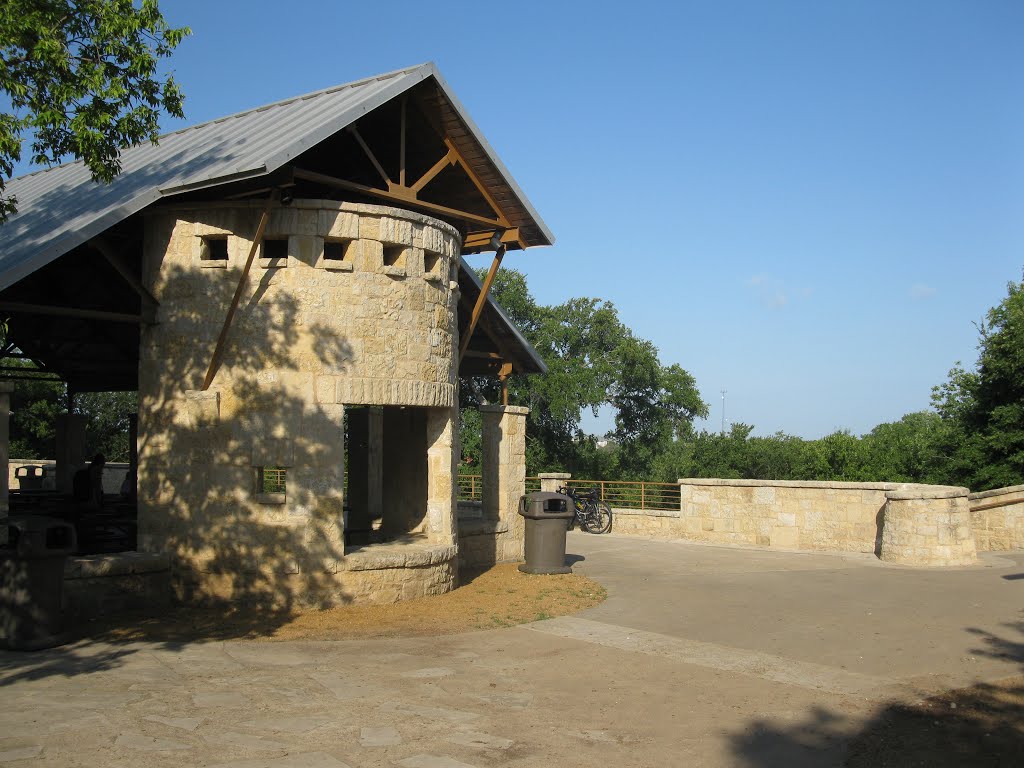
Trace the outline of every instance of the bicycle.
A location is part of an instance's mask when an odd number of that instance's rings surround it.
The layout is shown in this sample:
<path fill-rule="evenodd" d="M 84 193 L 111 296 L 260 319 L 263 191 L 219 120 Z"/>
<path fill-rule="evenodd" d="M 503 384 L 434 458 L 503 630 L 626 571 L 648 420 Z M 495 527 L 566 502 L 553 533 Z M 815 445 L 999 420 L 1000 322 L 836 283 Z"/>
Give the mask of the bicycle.
<path fill-rule="evenodd" d="M 577 520 L 582 531 L 597 534 L 609 533 L 612 526 L 612 510 L 608 503 L 599 497 L 598 489 L 594 487 L 588 492 L 575 491 L 573 488 L 563 487 L 558 489 L 558 492 L 571 498 L 573 502 L 574 517 L 570 524 L 570 530 Z"/>

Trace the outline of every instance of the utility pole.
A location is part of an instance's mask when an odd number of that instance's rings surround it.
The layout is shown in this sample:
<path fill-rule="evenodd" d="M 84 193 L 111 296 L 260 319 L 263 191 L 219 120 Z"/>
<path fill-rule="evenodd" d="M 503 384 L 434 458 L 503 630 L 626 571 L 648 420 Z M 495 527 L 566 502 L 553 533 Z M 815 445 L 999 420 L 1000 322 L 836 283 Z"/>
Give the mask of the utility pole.
<path fill-rule="evenodd" d="M 722 402 L 722 410 L 721 433 L 724 437 L 725 433 L 725 396 L 728 390 L 721 390 Z"/>

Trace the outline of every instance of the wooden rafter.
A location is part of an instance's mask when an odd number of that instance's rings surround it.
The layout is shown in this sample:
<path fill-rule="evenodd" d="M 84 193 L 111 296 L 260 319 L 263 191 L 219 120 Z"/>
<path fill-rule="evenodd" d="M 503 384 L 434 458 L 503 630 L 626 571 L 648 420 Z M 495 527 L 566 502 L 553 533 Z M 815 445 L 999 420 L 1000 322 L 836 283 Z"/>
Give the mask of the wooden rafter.
<path fill-rule="evenodd" d="M 460 345 L 459 358 L 460 363 L 468 347 L 487 300 L 492 283 L 500 265 L 506 249 L 502 244 L 497 250 L 474 307 L 469 324 Z"/>
<path fill-rule="evenodd" d="M 470 164 L 460 152 L 450 137 L 441 136 L 447 151 L 433 166 L 409 186 L 407 181 L 407 96 L 401 100 L 398 144 L 399 156 L 398 181 L 394 181 L 362 136 L 356 124 L 348 125 L 347 130 L 357 143 L 383 180 L 385 189 L 299 169 L 293 169 L 296 177 L 380 198 L 414 205 L 432 212 L 460 218 L 468 222 L 486 225 L 490 231 L 515 231 L 515 236 L 503 241 L 508 245 L 526 248 L 517 229 L 513 227 L 500 206 Z M 446 168 L 458 164 L 474 187 L 494 214 L 493 218 L 419 199 L 419 193 Z"/>
<path fill-rule="evenodd" d="M 503 228 L 507 229 L 511 228 L 511 224 L 504 215 L 501 208 L 491 195 L 453 143 L 450 138 L 445 137 L 444 142 L 448 149 L 450 154 L 454 153 L 467 176 L 471 181 L 495 213 Z"/>
<path fill-rule="evenodd" d="M 408 189 L 418 194 L 423 188 L 445 168 L 458 162 L 455 154 L 450 151 L 439 160 L 418 180 Z"/>
<path fill-rule="evenodd" d="M 60 306 L 43 305 L 6 301 L 0 303 L 0 311 L 7 312 L 76 318 L 90 320 L 100 320 L 118 323 L 137 324 L 143 320 L 142 315 Z"/>
<path fill-rule="evenodd" d="M 159 305 L 157 300 L 136 276 L 122 255 L 114 249 L 112 245 L 103 237 L 95 237 L 90 244 L 98 251 L 140 298 L 143 318 L 146 323 L 153 325 L 156 321 L 156 311 Z"/>
<path fill-rule="evenodd" d="M 366 143 L 359 132 L 355 124 L 348 126 L 348 130 L 363 150 L 382 178 L 385 183 L 390 187 L 393 183 L 385 170 L 372 151 Z"/>
<path fill-rule="evenodd" d="M 457 218 L 492 227 L 501 227 L 500 221 L 456 209 L 417 199 L 414 195 L 409 195 L 398 192 L 376 188 L 350 181 L 296 167 L 293 169 L 295 177 L 327 186 L 359 192 L 366 195 L 407 204 L 446 216 Z"/>
<path fill-rule="evenodd" d="M 463 242 L 463 252 L 491 250 L 491 244 L 496 235 L 500 242 L 509 247 L 517 244 L 521 249 L 526 247 L 522 241 L 519 227 L 503 231 L 498 229 L 476 231 L 467 234 Z"/>

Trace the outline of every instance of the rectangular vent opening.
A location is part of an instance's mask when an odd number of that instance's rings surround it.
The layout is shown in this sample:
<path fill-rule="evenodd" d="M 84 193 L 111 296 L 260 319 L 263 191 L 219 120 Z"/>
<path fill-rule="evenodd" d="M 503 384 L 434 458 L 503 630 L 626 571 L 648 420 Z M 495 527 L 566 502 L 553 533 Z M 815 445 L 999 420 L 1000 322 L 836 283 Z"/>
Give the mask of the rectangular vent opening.
<path fill-rule="evenodd" d="M 433 276 L 440 277 L 441 253 L 430 251 L 424 251 L 424 272 L 426 276 Z"/>
<path fill-rule="evenodd" d="M 212 236 L 203 236 L 200 254 L 201 261 L 208 262 L 228 262 L 228 242 L 227 235 L 214 235 Z"/>
<path fill-rule="evenodd" d="M 344 239 L 329 239 L 324 241 L 324 261 L 344 263 L 351 263 L 354 259 L 354 251 L 355 241 Z"/>
<path fill-rule="evenodd" d="M 274 238 L 265 238 L 262 244 L 261 258 L 264 259 L 285 261 L 288 256 L 288 237 L 276 237 Z"/>
<path fill-rule="evenodd" d="M 404 269 L 406 266 L 406 246 L 400 245 L 383 245 L 383 263 L 385 267 L 391 267 Z"/>

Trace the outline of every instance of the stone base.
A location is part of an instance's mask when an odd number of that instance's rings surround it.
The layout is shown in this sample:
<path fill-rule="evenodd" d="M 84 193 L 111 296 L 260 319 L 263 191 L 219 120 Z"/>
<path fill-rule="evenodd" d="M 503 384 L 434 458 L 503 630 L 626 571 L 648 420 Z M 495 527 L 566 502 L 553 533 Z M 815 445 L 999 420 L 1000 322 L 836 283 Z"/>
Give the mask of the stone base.
<path fill-rule="evenodd" d="M 169 606 L 171 594 L 171 575 L 168 555 L 155 553 L 125 552 L 113 554 L 68 558 L 65 565 L 64 580 L 64 595 L 67 615 L 75 622 L 132 610 L 147 610 L 158 611 Z"/>
<path fill-rule="evenodd" d="M 187 602 L 226 602 L 280 609 L 323 608 L 353 604 L 386 604 L 449 592 L 457 586 L 458 571 L 456 546 L 401 541 L 357 547 L 347 553 L 336 571 L 281 573 L 248 572 L 230 573 L 179 571 L 174 579 L 177 599 Z"/>

